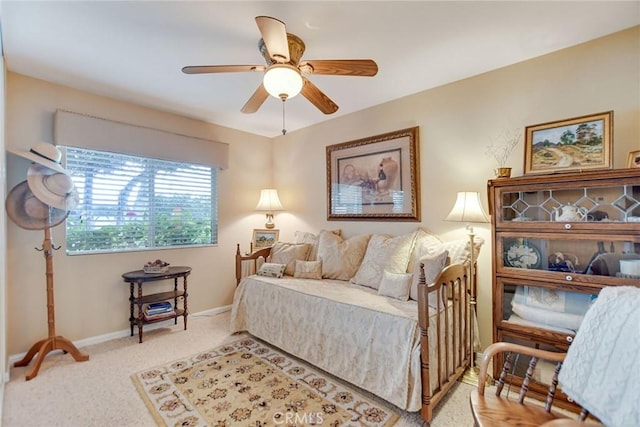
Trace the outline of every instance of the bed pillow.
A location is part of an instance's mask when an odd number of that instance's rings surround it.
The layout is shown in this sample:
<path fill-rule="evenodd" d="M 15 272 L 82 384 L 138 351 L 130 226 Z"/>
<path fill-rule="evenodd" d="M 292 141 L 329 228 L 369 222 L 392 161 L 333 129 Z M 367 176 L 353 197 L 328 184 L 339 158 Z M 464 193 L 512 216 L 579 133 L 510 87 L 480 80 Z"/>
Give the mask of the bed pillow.
<path fill-rule="evenodd" d="M 294 278 L 316 279 L 322 279 L 322 261 L 307 261 L 295 260 L 295 265 Z"/>
<path fill-rule="evenodd" d="M 428 254 L 433 254 L 442 252 L 443 249 L 437 249 L 443 242 L 440 238 L 421 228 L 417 228 L 415 240 L 406 272 L 413 274 L 420 258 Z"/>
<path fill-rule="evenodd" d="M 408 263 L 411 250 L 417 233 L 413 232 L 412 233 L 394 237 L 382 234 L 375 234 L 371 236 L 362 262 L 351 282 L 355 284 L 378 289 L 383 276 L 383 271 L 386 270 L 392 273 L 406 273 Z"/>
<path fill-rule="evenodd" d="M 319 236 L 310 232 L 296 231 L 294 235 L 294 243 L 306 243 L 310 245 L 310 249 L 306 259 L 309 261 L 316 261 L 317 259 L 318 242 Z M 342 236 L 340 228 L 333 230 L 329 230 L 333 233 L 339 236 Z"/>
<path fill-rule="evenodd" d="M 440 243 L 442 244 L 432 246 L 429 250 L 430 253 L 434 253 L 446 250 L 449 252 L 449 264 L 459 263 L 468 265 L 471 253 L 470 250 L 469 238 L 460 239 Z M 474 241 L 474 260 L 477 260 L 481 247 L 485 240 L 479 236 L 475 236 Z"/>
<path fill-rule="evenodd" d="M 285 274 L 293 277 L 295 269 L 295 260 L 306 260 L 311 245 L 305 243 L 297 244 L 293 243 L 275 242 L 267 259 L 267 262 L 282 264 L 285 264 Z"/>
<path fill-rule="evenodd" d="M 365 234 L 352 237 L 346 240 L 341 236 L 339 236 L 328 230 L 323 230 L 319 232 L 318 251 L 318 259 L 322 261 L 322 277 L 325 278 L 347 281 L 353 277 L 357 271 L 364 256 L 370 236 L 369 234 Z"/>
<path fill-rule="evenodd" d="M 448 258 L 448 252 L 446 250 L 436 254 L 428 254 L 419 259 L 415 266 L 413 273 L 413 278 L 410 291 L 410 299 L 418 300 L 418 284 L 420 276 L 420 264 L 423 263 L 424 265 L 425 281 L 427 285 L 431 284 L 437 277 L 445 266 Z M 429 305 L 432 307 L 436 307 L 435 299 L 437 294 L 433 293 L 429 295 Z"/>
<path fill-rule="evenodd" d="M 409 297 L 413 274 L 407 273 L 395 273 L 384 270 L 382 275 L 382 279 L 379 286 L 378 293 L 379 295 L 386 296 L 403 301 L 407 301 Z"/>
<path fill-rule="evenodd" d="M 259 276 L 282 278 L 285 270 L 286 266 L 285 264 L 270 263 L 264 262 L 260 267 L 256 274 Z"/>

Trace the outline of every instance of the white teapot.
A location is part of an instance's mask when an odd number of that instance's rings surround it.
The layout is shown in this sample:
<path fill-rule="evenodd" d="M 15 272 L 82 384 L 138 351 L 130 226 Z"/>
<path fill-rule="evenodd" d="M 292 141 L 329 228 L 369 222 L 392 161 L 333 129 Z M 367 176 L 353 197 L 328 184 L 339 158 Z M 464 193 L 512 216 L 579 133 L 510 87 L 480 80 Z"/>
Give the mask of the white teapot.
<path fill-rule="evenodd" d="M 584 208 L 572 205 L 563 205 L 554 209 L 555 216 L 554 214 L 555 221 L 572 222 L 583 221 L 586 217 L 588 211 Z"/>

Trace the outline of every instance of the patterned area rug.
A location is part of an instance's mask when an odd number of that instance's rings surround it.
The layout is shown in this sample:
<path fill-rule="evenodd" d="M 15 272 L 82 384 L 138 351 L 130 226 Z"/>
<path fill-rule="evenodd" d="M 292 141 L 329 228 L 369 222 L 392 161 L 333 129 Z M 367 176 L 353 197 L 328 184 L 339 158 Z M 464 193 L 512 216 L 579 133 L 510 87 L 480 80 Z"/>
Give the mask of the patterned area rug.
<path fill-rule="evenodd" d="M 371 400 L 337 382 L 314 368 L 255 339 L 246 337 L 220 347 L 173 362 L 167 365 L 150 369 L 134 374 L 132 378 L 139 392 L 158 424 L 169 427 L 180 426 L 251 426 L 255 427 L 320 425 L 325 426 L 392 426 L 399 417 L 394 411 Z"/>

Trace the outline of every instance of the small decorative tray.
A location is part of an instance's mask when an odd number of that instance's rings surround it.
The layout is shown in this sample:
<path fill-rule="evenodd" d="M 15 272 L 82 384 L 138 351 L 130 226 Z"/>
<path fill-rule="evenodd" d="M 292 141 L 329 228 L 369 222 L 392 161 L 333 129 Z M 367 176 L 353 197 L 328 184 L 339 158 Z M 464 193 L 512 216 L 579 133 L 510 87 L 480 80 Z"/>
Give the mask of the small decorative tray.
<path fill-rule="evenodd" d="M 164 273 L 168 271 L 170 267 L 166 266 L 161 266 L 163 267 L 157 266 L 145 266 L 144 268 L 143 266 L 144 273 L 156 273 L 154 274 Z"/>

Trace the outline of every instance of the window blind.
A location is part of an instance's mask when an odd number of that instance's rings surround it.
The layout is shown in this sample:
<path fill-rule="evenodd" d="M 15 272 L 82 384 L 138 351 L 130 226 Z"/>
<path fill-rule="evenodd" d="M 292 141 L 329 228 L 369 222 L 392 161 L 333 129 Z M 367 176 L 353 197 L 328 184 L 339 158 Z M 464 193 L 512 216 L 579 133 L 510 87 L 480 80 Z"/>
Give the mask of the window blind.
<path fill-rule="evenodd" d="M 66 154 L 66 167 L 76 186 L 79 198 L 79 206 L 69 214 L 66 223 L 67 254 L 123 251 L 212 244 L 217 243 L 217 169 L 207 166 L 67 146 L 64 150 Z"/>

